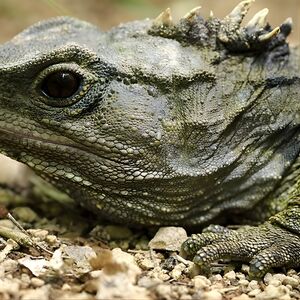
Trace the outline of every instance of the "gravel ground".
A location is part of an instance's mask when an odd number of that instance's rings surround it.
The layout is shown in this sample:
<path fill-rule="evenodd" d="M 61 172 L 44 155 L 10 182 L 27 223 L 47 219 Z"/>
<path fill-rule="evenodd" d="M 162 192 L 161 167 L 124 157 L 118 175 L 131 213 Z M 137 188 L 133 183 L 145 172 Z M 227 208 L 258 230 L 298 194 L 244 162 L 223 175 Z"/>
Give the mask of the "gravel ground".
<path fill-rule="evenodd" d="M 186 231 L 179 227 L 147 228 L 130 228 L 98 220 L 93 222 L 93 216 L 77 206 L 67 197 L 51 188 L 36 178 L 29 176 L 29 187 L 16 188 L 18 183 L 10 184 L 11 189 L 0 192 L 0 206 L 5 206 L 14 217 L 26 230 L 25 241 L 18 244 L 8 237 L 0 240 L 0 299 L 26 300 L 79 299 L 163 299 L 167 300 L 178 299 L 182 300 L 203 299 L 207 300 L 230 299 L 238 300 L 255 299 L 300 299 L 300 270 L 272 270 L 260 280 L 250 280 L 248 276 L 249 266 L 245 264 L 232 264 L 225 261 L 214 264 L 209 273 L 196 267 L 193 263 L 179 256 L 180 245 L 187 237 Z M 16 226 L 6 217 L 0 220 L 0 232 L 12 229 L 22 235 Z"/>

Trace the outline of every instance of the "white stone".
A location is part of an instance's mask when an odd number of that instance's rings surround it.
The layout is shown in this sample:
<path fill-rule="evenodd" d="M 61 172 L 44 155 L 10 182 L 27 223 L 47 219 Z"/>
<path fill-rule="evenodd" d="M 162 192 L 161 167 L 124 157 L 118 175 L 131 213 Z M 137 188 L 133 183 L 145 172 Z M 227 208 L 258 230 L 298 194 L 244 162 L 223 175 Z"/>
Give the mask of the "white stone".
<path fill-rule="evenodd" d="M 231 270 L 233 271 L 227 272 L 226 275 L 225 273 L 223 277 L 226 279 L 229 279 L 231 281 L 236 279 L 236 275 L 235 271 Z"/>
<path fill-rule="evenodd" d="M 182 243 L 187 239 L 187 234 L 184 228 L 180 227 L 161 227 L 157 232 L 153 238 L 149 243 L 149 247 L 152 249 L 164 250 L 171 251 L 180 251 Z"/>
<path fill-rule="evenodd" d="M 39 278 L 34 277 L 32 278 L 31 279 L 31 285 L 34 287 L 40 287 L 44 285 L 45 284 L 44 280 L 43 280 Z"/>

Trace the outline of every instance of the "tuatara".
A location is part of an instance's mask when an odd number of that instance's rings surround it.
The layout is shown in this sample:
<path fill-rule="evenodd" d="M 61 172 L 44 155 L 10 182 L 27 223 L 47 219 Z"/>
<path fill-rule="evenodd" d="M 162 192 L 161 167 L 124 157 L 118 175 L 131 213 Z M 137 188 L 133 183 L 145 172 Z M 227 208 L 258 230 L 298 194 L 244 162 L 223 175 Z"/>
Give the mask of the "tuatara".
<path fill-rule="evenodd" d="M 251 274 L 260 276 L 273 266 L 297 266 L 300 262 L 300 187 L 299 172 L 300 50 L 289 46 L 286 40 L 293 26 L 289 18 L 279 27 L 273 29 L 266 21 L 267 9 L 260 11 L 243 27 L 241 23 L 252 1 L 247 0 L 240 3 L 230 14 L 221 20 L 212 15 L 206 20 L 200 16 L 200 9 L 196 8 L 174 24 L 169 8 L 154 20 L 133 21 L 103 32 L 91 24 L 68 17 L 61 17 L 43 21 L 27 29 L 0 47 L 0 148 L 3 153 L 30 166 L 34 171 L 71 196 L 96 214 L 127 224 L 197 226 L 218 222 L 222 224 L 252 224 L 234 231 L 220 226 L 211 226 L 202 234 L 193 236 L 183 244 L 183 251 L 192 256 L 197 264 L 206 265 L 222 257 L 250 261 Z"/>

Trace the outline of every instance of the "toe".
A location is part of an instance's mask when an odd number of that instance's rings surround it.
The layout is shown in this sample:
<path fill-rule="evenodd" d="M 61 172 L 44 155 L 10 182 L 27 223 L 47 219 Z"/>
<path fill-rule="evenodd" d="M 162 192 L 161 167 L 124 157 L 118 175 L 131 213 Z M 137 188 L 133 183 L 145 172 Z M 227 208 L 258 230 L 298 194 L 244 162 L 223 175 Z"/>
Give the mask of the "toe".
<path fill-rule="evenodd" d="M 223 232 L 205 232 L 201 234 L 194 234 L 189 238 L 182 244 L 182 255 L 183 255 L 187 257 L 194 256 L 197 252 L 198 250 L 207 245 L 209 245 L 215 242 L 222 241 L 226 240 L 228 238 L 228 234 L 224 234 Z"/>
<path fill-rule="evenodd" d="M 258 278 L 263 276 L 268 270 L 274 267 L 281 267 L 286 266 L 284 267 L 300 265 L 300 260 L 299 253 L 300 249 L 299 240 L 296 244 L 290 243 L 279 243 L 275 244 L 268 248 L 261 251 L 256 255 L 253 258 L 250 262 L 250 277 L 254 278 Z"/>
<path fill-rule="evenodd" d="M 203 247 L 198 251 L 193 260 L 195 264 L 200 265 L 206 265 L 214 261 L 221 259 L 230 259 L 240 261 L 249 261 L 259 250 L 254 247 L 249 243 L 243 241 L 231 240 L 233 241 L 228 241 L 216 243 Z"/>

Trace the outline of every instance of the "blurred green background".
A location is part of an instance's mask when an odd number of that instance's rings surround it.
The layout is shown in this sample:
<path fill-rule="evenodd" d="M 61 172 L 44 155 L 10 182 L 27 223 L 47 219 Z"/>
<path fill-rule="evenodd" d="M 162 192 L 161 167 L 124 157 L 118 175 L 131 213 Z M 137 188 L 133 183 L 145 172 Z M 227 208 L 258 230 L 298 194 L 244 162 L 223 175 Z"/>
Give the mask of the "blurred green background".
<path fill-rule="evenodd" d="M 121 22 L 126 22 L 135 19 L 152 18 L 159 14 L 162 10 L 168 7 L 172 9 L 175 19 L 183 15 L 189 10 L 196 6 L 202 5 L 203 9 L 203 16 L 208 16 L 210 11 L 213 10 L 215 15 L 222 17 L 226 15 L 240 0 L 136 0 L 20 0 L 0 0 L 0 42 L 4 42 L 29 25 L 43 19 L 59 15 L 68 15 L 83 19 L 98 25 L 103 29 L 107 29 Z M 248 19 L 257 11 L 265 7 L 270 9 L 269 21 L 273 26 L 277 26 L 288 17 L 292 17 L 294 21 L 294 31 L 291 37 L 292 42 L 300 42 L 300 0 L 256 0 L 247 18 Z"/>

